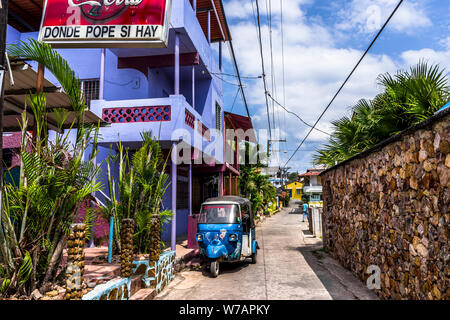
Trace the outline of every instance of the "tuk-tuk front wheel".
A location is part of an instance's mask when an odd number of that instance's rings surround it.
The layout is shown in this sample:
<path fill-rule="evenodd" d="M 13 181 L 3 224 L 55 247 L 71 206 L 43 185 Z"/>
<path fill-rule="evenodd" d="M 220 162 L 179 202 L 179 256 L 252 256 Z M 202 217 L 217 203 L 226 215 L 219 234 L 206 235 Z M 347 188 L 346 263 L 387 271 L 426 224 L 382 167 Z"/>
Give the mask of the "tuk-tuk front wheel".
<path fill-rule="evenodd" d="M 210 267 L 210 272 L 212 277 L 214 278 L 218 276 L 219 272 L 219 262 L 216 260 L 212 261 L 211 260 Z"/>

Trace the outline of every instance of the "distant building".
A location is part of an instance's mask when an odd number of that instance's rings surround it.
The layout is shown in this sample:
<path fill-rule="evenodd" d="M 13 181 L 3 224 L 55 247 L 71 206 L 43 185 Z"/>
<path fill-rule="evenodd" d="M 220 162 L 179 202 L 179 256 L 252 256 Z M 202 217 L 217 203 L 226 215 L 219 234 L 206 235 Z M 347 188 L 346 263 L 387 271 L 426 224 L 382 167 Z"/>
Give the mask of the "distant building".
<path fill-rule="evenodd" d="M 294 181 L 284 186 L 284 189 L 289 192 L 290 198 L 298 200 L 301 200 L 302 198 L 303 190 L 303 185 L 302 183 L 298 181 Z"/>
<path fill-rule="evenodd" d="M 269 178 L 268 180 L 277 188 L 282 186 L 281 176 L 281 172 L 280 167 L 262 167 L 264 168 L 260 168 L 260 170 L 261 174 L 269 176 Z"/>
<path fill-rule="evenodd" d="M 325 169 L 321 167 L 314 168 L 308 169 L 307 168 L 307 172 L 299 175 L 300 181 L 303 185 L 303 190 L 304 198 L 306 198 L 309 205 L 316 207 L 323 207 L 322 196 L 322 186 L 321 177 L 318 175 Z"/>

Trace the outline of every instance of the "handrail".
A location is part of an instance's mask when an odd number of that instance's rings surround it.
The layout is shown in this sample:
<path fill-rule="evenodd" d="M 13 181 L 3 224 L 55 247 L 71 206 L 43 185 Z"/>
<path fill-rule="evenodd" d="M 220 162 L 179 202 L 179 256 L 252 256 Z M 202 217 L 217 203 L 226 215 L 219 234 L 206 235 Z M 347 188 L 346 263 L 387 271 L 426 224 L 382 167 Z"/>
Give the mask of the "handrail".
<path fill-rule="evenodd" d="M 108 195 L 107 195 L 101 190 L 96 191 L 98 192 L 104 196 L 107 200 L 111 202 L 111 200 Z"/>

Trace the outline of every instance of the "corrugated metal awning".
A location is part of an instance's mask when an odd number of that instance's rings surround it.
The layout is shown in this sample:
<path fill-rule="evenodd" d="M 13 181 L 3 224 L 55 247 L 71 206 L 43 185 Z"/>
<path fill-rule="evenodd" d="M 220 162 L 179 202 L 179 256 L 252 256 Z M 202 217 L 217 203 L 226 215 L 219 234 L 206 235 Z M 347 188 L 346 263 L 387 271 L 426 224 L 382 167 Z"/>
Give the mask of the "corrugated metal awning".
<path fill-rule="evenodd" d="M 257 143 L 257 139 L 255 130 L 254 129 L 250 118 L 245 116 L 240 115 L 228 112 L 224 112 L 224 114 L 225 118 L 229 121 L 233 129 L 236 130 L 242 129 L 242 130 L 249 135 L 245 137 L 249 141 L 253 143 Z"/>
<path fill-rule="evenodd" d="M 21 122 L 21 115 L 24 110 L 28 94 L 36 92 L 37 72 L 32 69 L 30 65 L 23 61 L 11 62 L 11 70 L 15 84 L 11 85 L 9 71 L 5 75 L 4 103 L 3 132 L 21 130 L 19 123 Z M 62 128 L 69 128 L 76 117 L 68 97 L 61 88 L 56 86 L 47 79 L 43 80 L 43 92 L 47 94 L 48 124 L 48 128 L 55 131 L 57 123 L 53 109 L 63 109 L 68 110 L 69 114 Z M 96 124 L 99 122 L 101 126 L 109 125 L 90 111 L 86 109 L 85 114 L 85 122 Z M 32 127 L 34 120 L 31 110 L 27 110 L 30 128 Z"/>
<path fill-rule="evenodd" d="M 231 40 L 223 7 L 222 0 L 197 0 L 197 18 L 199 22 L 206 37 L 207 37 L 208 31 L 207 27 L 208 25 L 208 11 L 211 11 L 210 15 L 211 19 L 211 42 L 222 41 L 227 41 Z"/>
<path fill-rule="evenodd" d="M 8 0 L 8 24 L 16 29 L 21 32 L 29 32 L 38 31 L 40 26 L 41 18 L 43 7 L 44 0 Z"/>

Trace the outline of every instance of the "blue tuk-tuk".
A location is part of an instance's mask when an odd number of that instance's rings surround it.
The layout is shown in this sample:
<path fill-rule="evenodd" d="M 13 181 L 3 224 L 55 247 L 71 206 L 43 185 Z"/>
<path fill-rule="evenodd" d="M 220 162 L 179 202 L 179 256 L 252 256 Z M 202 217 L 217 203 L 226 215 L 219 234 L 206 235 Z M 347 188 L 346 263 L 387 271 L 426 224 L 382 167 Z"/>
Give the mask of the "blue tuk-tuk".
<path fill-rule="evenodd" d="M 251 257 L 252 264 L 256 263 L 257 250 L 259 247 L 255 237 L 255 227 L 251 205 L 250 201 L 245 198 L 234 196 L 222 196 L 224 197 L 209 198 L 202 204 L 200 213 L 198 219 L 196 239 L 199 245 L 199 253 L 207 262 L 207 266 L 213 278 L 219 275 L 219 262 L 232 262 L 241 261 Z"/>

